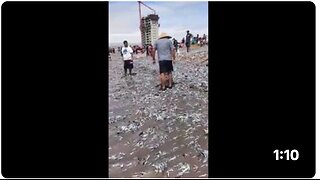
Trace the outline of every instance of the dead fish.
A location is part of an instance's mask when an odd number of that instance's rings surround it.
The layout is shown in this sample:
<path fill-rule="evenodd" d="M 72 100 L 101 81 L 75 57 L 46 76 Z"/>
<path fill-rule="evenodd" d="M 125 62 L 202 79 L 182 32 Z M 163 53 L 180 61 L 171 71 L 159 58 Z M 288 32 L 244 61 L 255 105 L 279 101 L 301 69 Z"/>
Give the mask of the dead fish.
<path fill-rule="evenodd" d="M 155 168 L 155 172 L 158 173 L 164 172 L 167 168 L 167 163 L 165 162 L 162 162 L 154 164 L 151 165 Z"/>
<path fill-rule="evenodd" d="M 168 170 L 167 173 L 167 177 L 170 177 L 170 172 L 174 171 L 172 168 Z"/>
<path fill-rule="evenodd" d="M 128 167 L 132 165 L 132 162 L 131 162 L 127 164 L 126 167 Z"/>
<path fill-rule="evenodd" d="M 121 152 L 117 155 L 113 155 L 110 157 L 108 158 L 111 160 L 120 160 L 124 158 L 125 155 L 126 154 Z"/>
<path fill-rule="evenodd" d="M 112 165 L 112 167 L 118 167 L 123 168 L 124 165 L 119 163 L 115 163 L 117 164 Z"/>
<path fill-rule="evenodd" d="M 160 146 L 159 144 L 155 144 L 150 146 L 149 145 L 149 149 L 152 151 L 156 149 Z"/>
<path fill-rule="evenodd" d="M 181 176 L 186 173 L 189 173 L 190 169 L 190 165 L 187 163 L 179 163 L 180 168 L 177 170 L 182 171 L 178 173 L 177 176 Z"/>
<path fill-rule="evenodd" d="M 187 133 L 191 130 L 193 130 L 193 127 L 188 128 L 185 132 Z"/>
<path fill-rule="evenodd" d="M 201 165 L 201 167 L 209 166 L 207 165 L 209 164 L 205 164 Z"/>
<path fill-rule="evenodd" d="M 193 170 L 196 171 L 200 168 L 196 165 L 193 165 Z"/>
<path fill-rule="evenodd" d="M 161 115 L 157 115 L 156 119 L 157 121 L 161 121 L 164 120 L 162 116 Z"/>
<path fill-rule="evenodd" d="M 137 142 L 135 146 L 138 147 L 143 147 L 143 143 L 145 142 L 142 141 L 138 141 L 140 142 Z"/>
<path fill-rule="evenodd" d="M 189 142 L 187 146 L 189 147 L 190 146 L 196 144 L 194 143 L 196 142 L 193 141 Z"/>
<path fill-rule="evenodd" d="M 175 140 L 180 136 L 176 136 L 171 139 Z"/>
<path fill-rule="evenodd" d="M 159 152 L 154 155 L 158 156 L 163 156 L 167 154 L 166 152 L 159 151 Z"/>
<path fill-rule="evenodd" d="M 168 160 L 169 162 L 175 160 L 176 158 L 176 156 L 173 157 Z"/>
<path fill-rule="evenodd" d="M 191 139 L 195 139 L 196 140 L 194 136 L 186 136 L 185 140 Z"/>
<path fill-rule="evenodd" d="M 171 150 L 174 152 L 179 148 L 177 147 L 175 147 Z"/>
<path fill-rule="evenodd" d="M 134 114 L 136 115 L 141 114 L 141 111 L 140 110 L 136 110 L 138 111 Z"/>
<path fill-rule="evenodd" d="M 202 157 L 204 157 L 203 163 L 207 162 L 208 158 L 208 150 L 204 150 L 200 149 L 201 150 L 197 150 L 199 151 L 199 155 Z"/>

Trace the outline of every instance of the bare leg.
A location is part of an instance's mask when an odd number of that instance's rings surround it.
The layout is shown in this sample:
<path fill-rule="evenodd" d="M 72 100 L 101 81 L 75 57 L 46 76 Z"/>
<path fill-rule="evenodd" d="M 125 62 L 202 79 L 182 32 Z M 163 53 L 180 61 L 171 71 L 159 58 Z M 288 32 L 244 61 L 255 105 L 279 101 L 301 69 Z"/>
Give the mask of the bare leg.
<path fill-rule="evenodd" d="M 169 80 L 168 79 L 169 83 L 169 88 L 173 87 L 172 86 L 173 81 L 172 72 L 170 72 L 168 76 Z"/>
<path fill-rule="evenodd" d="M 160 89 L 164 90 L 165 88 L 165 77 L 164 73 L 161 73 L 160 76 L 161 85 Z"/>
<path fill-rule="evenodd" d="M 165 87 L 166 86 L 170 85 L 168 83 L 168 73 L 165 73 L 165 81 L 164 79 L 165 83 Z"/>

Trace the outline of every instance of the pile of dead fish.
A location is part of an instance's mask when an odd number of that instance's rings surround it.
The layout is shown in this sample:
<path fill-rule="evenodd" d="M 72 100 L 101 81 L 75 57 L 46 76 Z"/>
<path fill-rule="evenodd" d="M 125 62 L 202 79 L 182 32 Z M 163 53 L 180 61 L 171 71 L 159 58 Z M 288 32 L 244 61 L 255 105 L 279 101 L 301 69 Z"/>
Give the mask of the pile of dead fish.
<path fill-rule="evenodd" d="M 173 88 L 165 91 L 159 91 L 157 85 L 159 84 L 158 71 L 158 65 L 152 64 L 152 59 L 143 59 L 134 62 L 134 70 L 135 76 L 123 77 L 123 69 L 122 61 L 110 61 L 109 75 L 109 141 L 114 143 L 109 145 L 109 177 L 207 177 L 208 171 L 207 167 L 208 159 L 208 141 L 207 137 L 208 131 L 208 67 L 198 62 L 196 63 L 186 60 L 178 60 L 174 65 L 174 69 L 173 76 L 175 84 Z M 203 48 L 192 54 L 185 55 L 185 57 L 201 60 L 207 58 L 207 53 Z M 119 144 L 123 146 L 120 152 L 112 150 Z"/>
<path fill-rule="evenodd" d="M 177 60 L 182 61 L 192 62 L 196 63 L 200 63 L 209 59 L 208 58 L 207 46 L 205 50 L 201 49 L 196 49 L 192 50 L 189 52 L 188 53 L 185 51 L 182 52 L 177 55 Z"/>

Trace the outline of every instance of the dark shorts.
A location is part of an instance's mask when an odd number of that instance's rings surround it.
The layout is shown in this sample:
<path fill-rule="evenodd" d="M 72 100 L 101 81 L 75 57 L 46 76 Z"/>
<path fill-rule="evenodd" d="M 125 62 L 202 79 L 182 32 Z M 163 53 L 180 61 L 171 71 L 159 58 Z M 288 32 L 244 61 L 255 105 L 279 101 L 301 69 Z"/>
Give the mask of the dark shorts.
<path fill-rule="evenodd" d="M 159 61 L 160 74 L 163 73 L 171 73 L 172 70 L 173 72 L 173 69 L 172 60 L 165 60 L 163 61 Z"/>
<path fill-rule="evenodd" d="M 132 69 L 133 67 L 133 61 L 131 60 L 125 60 L 124 63 L 124 68 L 127 69 Z"/>
<path fill-rule="evenodd" d="M 188 47 L 190 47 L 190 42 L 187 42 L 186 45 Z"/>

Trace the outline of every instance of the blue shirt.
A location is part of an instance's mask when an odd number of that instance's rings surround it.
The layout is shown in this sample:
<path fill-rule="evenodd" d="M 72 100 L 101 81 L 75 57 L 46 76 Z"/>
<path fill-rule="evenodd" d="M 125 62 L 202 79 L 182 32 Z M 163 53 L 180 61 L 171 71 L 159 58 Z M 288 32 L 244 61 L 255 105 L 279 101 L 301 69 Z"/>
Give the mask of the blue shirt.
<path fill-rule="evenodd" d="M 154 47 L 157 52 L 158 56 L 158 60 L 161 61 L 168 60 L 172 60 L 172 56 L 171 53 L 174 48 L 173 44 L 172 44 L 171 40 L 170 40 L 166 38 L 162 38 L 162 39 L 157 40 L 154 45 Z"/>

